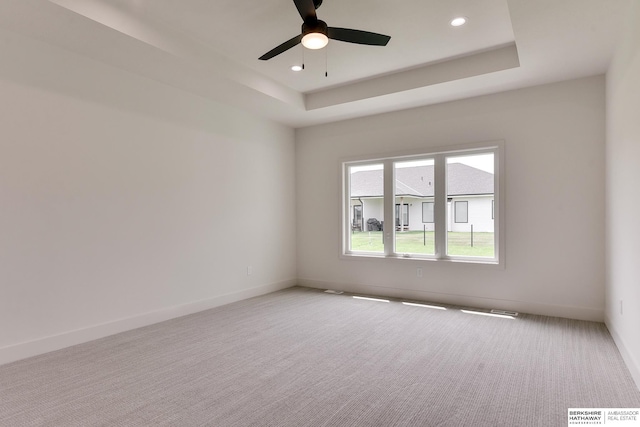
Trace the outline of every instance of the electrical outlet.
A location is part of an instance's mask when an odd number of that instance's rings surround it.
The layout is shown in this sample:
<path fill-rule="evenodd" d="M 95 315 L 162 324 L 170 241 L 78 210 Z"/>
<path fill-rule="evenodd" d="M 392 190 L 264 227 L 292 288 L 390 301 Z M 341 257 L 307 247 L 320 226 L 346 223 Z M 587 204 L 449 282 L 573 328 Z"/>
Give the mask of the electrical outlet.
<path fill-rule="evenodd" d="M 417 277 L 423 277 L 423 272 L 422 268 L 417 268 L 416 273 Z"/>
<path fill-rule="evenodd" d="M 248 266 L 247 269 L 247 274 L 248 276 L 252 275 L 253 270 L 252 266 Z"/>

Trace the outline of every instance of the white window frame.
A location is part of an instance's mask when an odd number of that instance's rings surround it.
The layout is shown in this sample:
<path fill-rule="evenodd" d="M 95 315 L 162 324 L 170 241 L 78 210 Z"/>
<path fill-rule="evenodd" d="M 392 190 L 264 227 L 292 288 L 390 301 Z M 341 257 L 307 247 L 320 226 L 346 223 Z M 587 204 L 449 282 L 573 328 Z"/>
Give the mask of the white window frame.
<path fill-rule="evenodd" d="M 492 142 L 428 149 L 417 151 L 345 158 L 340 160 L 342 201 L 340 205 L 342 220 L 340 257 L 348 259 L 384 258 L 390 260 L 417 260 L 492 265 L 504 268 L 505 258 L 504 182 L 504 141 L 493 141 Z M 395 227 L 384 227 L 384 253 L 361 252 L 349 250 L 350 216 L 350 186 L 348 170 L 350 166 L 364 166 L 370 164 L 384 164 L 384 218 L 395 218 L 395 162 L 419 160 L 432 157 L 435 161 L 434 168 L 434 183 L 435 187 L 434 202 L 435 255 L 395 253 Z M 494 257 L 481 257 L 455 256 L 447 254 L 447 210 L 446 157 L 479 154 L 494 153 Z"/>
<path fill-rule="evenodd" d="M 351 213 L 350 208 L 351 204 L 350 197 L 350 175 L 348 172 L 349 166 L 370 166 L 383 165 L 383 173 L 386 180 L 387 168 L 388 164 L 378 159 L 366 160 L 344 162 L 341 163 L 342 183 L 342 191 L 346 196 L 342 198 L 346 205 L 341 204 L 342 225 L 341 252 L 344 255 L 353 255 L 369 257 L 379 257 L 384 254 L 378 252 L 352 251 L 349 248 L 349 236 L 351 226 L 346 227 L 345 224 L 349 224 L 351 219 Z M 386 181 L 383 189 L 383 194 L 387 194 Z M 366 221 L 363 215 L 363 228 L 366 228 Z M 384 214 L 385 219 L 388 213 L 385 207 Z"/>

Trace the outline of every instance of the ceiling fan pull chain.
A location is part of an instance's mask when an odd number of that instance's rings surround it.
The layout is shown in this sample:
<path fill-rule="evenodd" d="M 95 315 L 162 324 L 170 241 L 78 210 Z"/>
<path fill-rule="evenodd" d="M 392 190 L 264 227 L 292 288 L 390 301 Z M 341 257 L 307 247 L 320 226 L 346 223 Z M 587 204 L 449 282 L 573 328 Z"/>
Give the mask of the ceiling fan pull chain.
<path fill-rule="evenodd" d="M 328 50 L 329 46 L 328 43 L 325 49 L 325 77 L 328 77 Z"/>
<path fill-rule="evenodd" d="M 305 68 L 305 50 L 304 46 L 301 45 L 302 59 L 302 70 L 306 69 Z"/>

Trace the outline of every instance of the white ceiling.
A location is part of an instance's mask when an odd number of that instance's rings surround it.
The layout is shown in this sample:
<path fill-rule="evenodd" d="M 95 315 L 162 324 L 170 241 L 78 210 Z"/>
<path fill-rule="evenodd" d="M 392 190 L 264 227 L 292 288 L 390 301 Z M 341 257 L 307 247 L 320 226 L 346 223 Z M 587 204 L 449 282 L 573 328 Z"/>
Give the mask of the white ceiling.
<path fill-rule="evenodd" d="M 386 0 L 327 0 L 317 11 L 318 16 L 332 26 L 361 29 L 392 35 L 392 40 L 387 47 L 371 47 L 335 41 L 325 50 L 305 52 L 306 71 L 300 73 L 290 72 L 290 66 L 301 62 L 304 50 L 300 45 L 266 62 L 256 59 L 279 44 L 299 34 L 302 21 L 292 0 L 239 1 L 235 0 L 191 0 L 187 1 L 163 0 L 109 0 L 110 4 L 139 19 L 149 19 L 177 30 L 195 40 L 199 40 L 231 60 L 267 76 L 297 91 L 306 92 L 415 66 L 506 44 L 514 41 L 507 5 L 504 0 L 469 1 L 463 0 L 404 2 L 405 6 Z M 474 18 L 469 25 L 456 29 L 447 24 L 460 13 Z M 330 78 L 325 78 L 325 58 L 330 66 Z M 482 37 L 473 36 L 474 32 Z"/>
<path fill-rule="evenodd" d="M 630 0 L 326 0 L 316 13 L 330 26 L 352 28 L 391 35 L 391 40 L 386 47 L 365 46 L 333 41 L 322 51 L 310 51 L 298 46 L 268 61 L 258 61 L 258 57 L 300 32 L 301 19 L 292 0 L 1 0 L 0 5 L 0 25 L 12 30 L 213 100 L 228 103 L 274 120 L 297 127 L 442 102 L 539 84 L 605 73 Z M 448 22 L 460 14 L 468 18 L 468 25 L 452 28 Z M 290 70 L 290 66 L 301 62 L 304 54 L 305 70 L 297 73 Z"/>

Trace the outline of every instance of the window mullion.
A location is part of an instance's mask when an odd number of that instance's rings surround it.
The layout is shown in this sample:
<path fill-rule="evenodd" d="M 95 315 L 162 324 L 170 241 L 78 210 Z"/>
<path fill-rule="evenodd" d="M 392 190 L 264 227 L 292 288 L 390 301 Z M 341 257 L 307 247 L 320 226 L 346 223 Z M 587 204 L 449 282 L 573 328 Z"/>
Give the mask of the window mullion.
<path fill-rule="evenodd" d="M 493 204 L 494 236 L 494 259 L 504 261 L 504 256 L 499 254 L 504 252 L 502 248 L 504 241 L 504 237 L 502 233 L 504 229 L 501 225 L 504 220 L 500 215 L 504 212 L 503 205 L 503 201 L 502 197 L 504 189 L 503 182 L 504 173 L 499 169 L 504 163 L 504 151 L 497 148 L 493 148 L 494 160 L 494 200 Z"/>
<path fill-rule="evenodd" d="M 343 175 L 343 185 L 344 197 L 342 203 L 343 224 L 342 235 L 342 242 L 341 242 L 344 253 L 351 253 L 351 241 L 349 236 L 351 232 L 350 215 L 350 209 L 351 205 L 350 200 L 350 168 L 345 164 L 342 171 Z"/>
<path fill-rule="evenodd" d="M 384 243 L 384 252 L 385 256 L 393 256 L 395 252 L 395 170 L 393 160 L 385 160 L 384 163 Z"/>
<path fill-rule="evenodd" d="M 435 155 L 434 183 L 435 187 L 434 195 L 435 203 L 434 207 L 435 247 L 435 254 L 437 259 L 442 259 L 447 257 L 447 252 L 446 248 L 447 242 L 447 198 L 446 175 L 446 159 L 444 155 Z"/>

